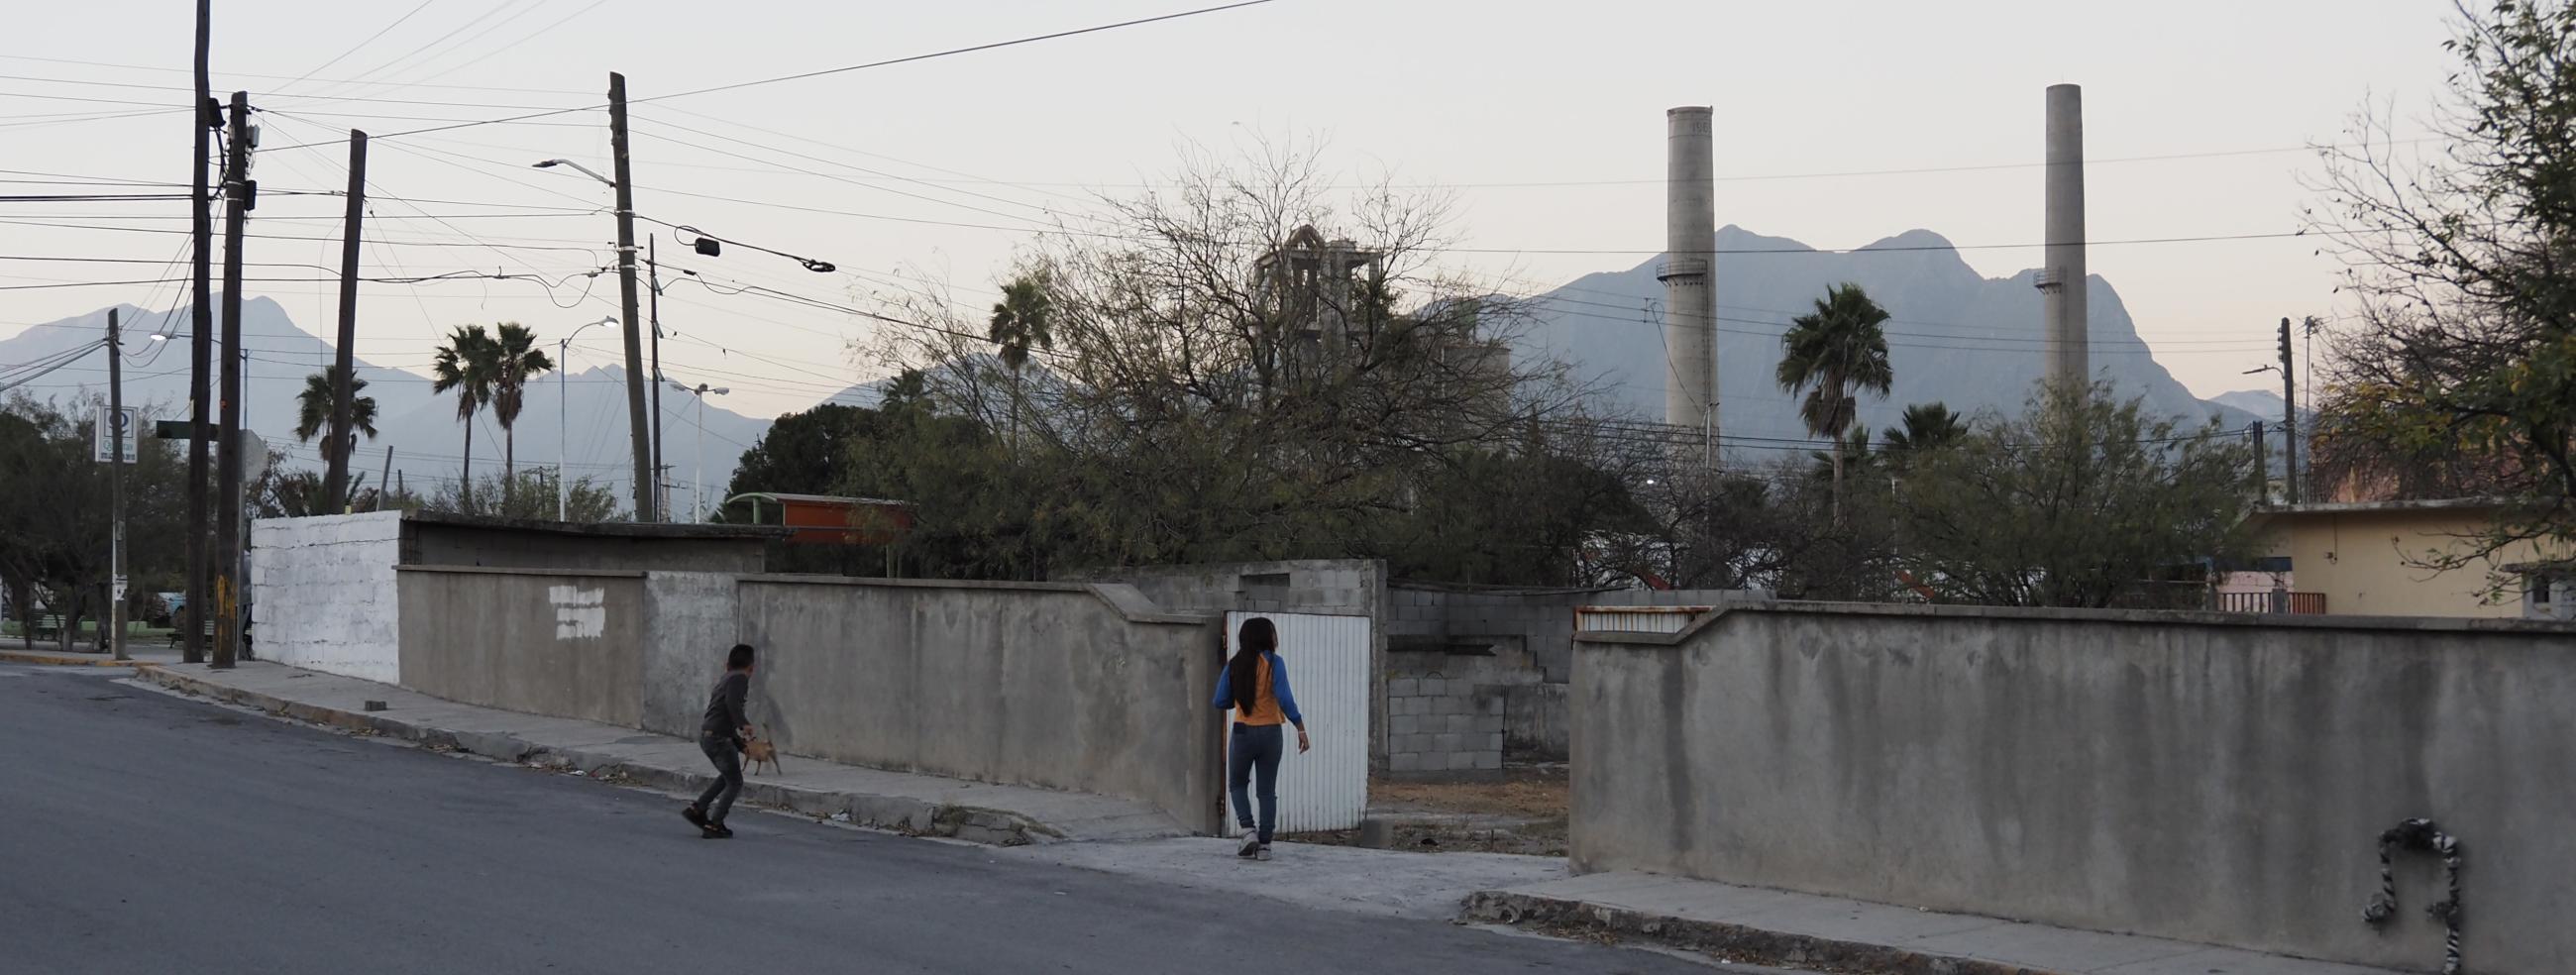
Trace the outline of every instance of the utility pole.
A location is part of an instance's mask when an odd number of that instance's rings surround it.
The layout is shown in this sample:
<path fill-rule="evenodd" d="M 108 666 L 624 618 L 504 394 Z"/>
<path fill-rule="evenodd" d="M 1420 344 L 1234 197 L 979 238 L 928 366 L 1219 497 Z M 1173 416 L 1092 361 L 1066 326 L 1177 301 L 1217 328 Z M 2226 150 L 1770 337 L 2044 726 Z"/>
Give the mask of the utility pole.
<path fill-rule="evenodd" d="M 364 204 L 367 133 L 353 129 L 350 138 L 338 319 L 336 366 L 333 377 L 333 406 L 325 452 L 326 466 L 325 498 L 329 506 L 348 510 L 347 477 L 355 439 L 351 434 L 353 407 L 353 350 L 357 300 L 361 226 Z"/>
<path fill-rule="evenodd" d="M 240 632 L 238 613 L 242 483 L 241 433 L 242 379 L 240 363 L 243 261 L 242 242 L 250 185 L 248 171 L 250 159 L 249 104 L 246 90 L 232 95 L 229 117 L 231 134 L 223 184 L 226 207 L 224 279 L 220 422 L 216 450 L 220 490 L 216 510 L 216 553 L 220 566 L 215 595 L 217 628 L 212 667 L 230 669 L 236 664 Z"/>
<path fill-rule="evenodd" d="M 380 474 L 378 499 L 375 510 L 382 511 L 392 487 L 387 481 L 392 475 L 392 463 L 394 448 L 389 443 L 386 447 L 383 470 Z"/>
<path fill-rule="evenodd" d="M 124 466 L 127 461 L 124 448 L 127 428 L 121 393 L 121 336 L 118 310 L 109 309 L 106 340 L 108 357 L 111 439 L 110 489 L 112 514 L 111 563 L 110 643 L 114 661 L 128 661 L 127 621 L 126 512 L 124 494 Z"/>
<path fill-rule="evenodd" d="M 207 538 L 209 454 L 208 431 L 213 316 L 211 274 L 211 195 L 207 169 L 212 149 L 212 130 L 221 123 L 210 90 L 210 0 L 198 0 L 194 60 L 195 98 L 191 204 L 194 290 L 190 344 L 190 426 L 187 492 L 188 519 L 185 525 L 187 564 L 183 625 L 183 661 L 195 665 L 206 661 L 205 630 L 208 562 Z"/>
<path fill-rule="evenodd" d="M 661 288 L 658 280 L 657 235 L 649 235 L 646 262 L 650 277 L 651 381 L 652 438 L 651 461 L 654 470 L 656 496 L 660 500 L 662 479 L 665 472 L 663 446 L 663 415 L 661 393 L 665 380 L 659 366 L 659 340 L 661 333 L 658 322 L 658 299 Z M 667 509 L 667 503 L 660 503 L 660 507 Z"/>
<path fill-rule="evenodd" d="M 2298 504 L 2302 498 L 2299 483 L 2299 449 L 2296 419 L 2297 408 L 2291 336 L 2291 320 L 2285 317 L 2281 320 L 2279 328 L 2280 363 L 2284 386 L 2285 481 L 2285 503 Z"/>
<path fill-rule="evenodd" d="M 633 242 L 635 218 L 633 207 L 626 87 L 622 74 L 610 72 L 608 93 L 613 157 L 621 298 L 621 310 L 633 461 L 635 518 L 636 522 L 659 521 L 653 488 L 655 478 L 645 408 L 636 247 Z"/>

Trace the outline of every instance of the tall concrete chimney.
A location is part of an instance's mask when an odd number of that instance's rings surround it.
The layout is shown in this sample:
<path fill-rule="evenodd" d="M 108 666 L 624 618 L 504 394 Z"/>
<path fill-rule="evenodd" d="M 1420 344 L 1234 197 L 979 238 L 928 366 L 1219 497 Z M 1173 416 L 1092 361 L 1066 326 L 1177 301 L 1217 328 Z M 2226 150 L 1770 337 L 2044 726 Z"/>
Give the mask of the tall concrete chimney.
<path fill-rule="evenodd" d="M 2088 318 L 2081 88 L 2073 84 L 2058 84 L 2046 89 L 2045 250 L 2037 287 L 2043 292 L 2043 318 L 2046 377 L 2051 384 L 2081 384 L 2089 382 Z"/>
<path fill-rule="evenodd" d="M 1716 462 L 1719 407 L 1716 373 L 1714 284 L 1713 277 L 1714 218 L 1711 107 L 1701 106 L 1668 109 L 1668 157 L 1667 254 L 1657 277 L 1666 287 L 1665 336 L 1669 362 L 1666 384 L 1666 423 L 1702 431 L 1708 463 Z"/>

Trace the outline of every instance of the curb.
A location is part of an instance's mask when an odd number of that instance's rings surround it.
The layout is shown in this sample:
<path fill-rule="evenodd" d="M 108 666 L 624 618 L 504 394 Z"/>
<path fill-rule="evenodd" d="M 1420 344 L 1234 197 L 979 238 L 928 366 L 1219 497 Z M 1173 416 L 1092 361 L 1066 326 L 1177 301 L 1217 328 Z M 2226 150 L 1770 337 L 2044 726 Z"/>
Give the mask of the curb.
<path fill-rule="evenodd" d="M 150 662 L 132 659 L 120 661 L 104 656 L 92 659 L 82 656 L 66 656 L 56 652 L 0 650 L 0 663 L 10 663 L 34 665 L 108 667 L 133 667 L 138 668 L 150 666 Z"/>
<path fill-rule="evenodd" d="M 168 689 L 203 696 L 315 725 L 407 741 L 436 750 L 461 752 L 534 767 L 577 771 L 592 778 L 687 793 L 702 790 L 714 780 L 714 775 L 638 764 L 584 749 L 552 747 L 506 733 L 457 731 L 406 722 L 377 713 L 354 712 L 293 701 L 259 692 L 213 683 L 150 663 L 137 666 L 139 677 Z M 746 779 L 738 801 L 915 836 L 937 837 L 1003 847 L 1057 842 L 1064 837 L 1060 831 L 1020 813 L 901 797 L 830 791 Z"/>
<path fill-rule="evenodd" d="M 1854 970 L 1891 975 L 2065 975 L 2053 969 L 2038 969 L 1963 956 L 1937 954 L 1875 944 L 1772 931 L 1738 924 L 1659 916 L 1572 899 L 1490 890 L 1469 895 L 1460 917 L 1467 922 L 1495 924 L 1559 935 L 1607 935 L 1631 937 L 1676 949 L 1718 955 L 1733 962 L 1834 971 Z"/>

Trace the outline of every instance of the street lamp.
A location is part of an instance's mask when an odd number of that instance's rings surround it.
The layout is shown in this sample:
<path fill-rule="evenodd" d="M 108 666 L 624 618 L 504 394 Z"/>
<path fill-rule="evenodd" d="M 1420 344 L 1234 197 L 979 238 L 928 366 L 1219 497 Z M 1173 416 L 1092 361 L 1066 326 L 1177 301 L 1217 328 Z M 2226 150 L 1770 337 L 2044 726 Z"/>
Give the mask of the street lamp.
<path fill-rule="evenodd" d="M 557 473 L 558 489 L 558 521 L 568 521 L 568 490 L 567 459 L 569 438 L 568 415 L 568 354 L 570 342 L 582 331 L 597 325 L 615 324 L 620 320 L 612 316 L 578 326 L 558 341 L 559 350 L 556 362 L 559 391 L 559 456 Z"/>
<path fill-rule="evenodd" d="M 574 161 L 563 159 L 549 159 L 532 164 L 534 168 L 552 168 L 558 166 L 566 166 L 591 177 L 604 185 L 615 187 L 614 181 Z"/>
<path fill-rule="evenodd" d="M 706 395 L 728 395 L 729 388 L 715 387 L 702 383 L 694 387 L 665 380 L 672 388 L 685 394 L 696 395 L 698 402 L 698 412 L 696 446 L 697 459 L 693 473 L 692 501 L 694 521 L 703 522 L 705 517 L 702 498 L 703 488 L 703 465 Z"/>

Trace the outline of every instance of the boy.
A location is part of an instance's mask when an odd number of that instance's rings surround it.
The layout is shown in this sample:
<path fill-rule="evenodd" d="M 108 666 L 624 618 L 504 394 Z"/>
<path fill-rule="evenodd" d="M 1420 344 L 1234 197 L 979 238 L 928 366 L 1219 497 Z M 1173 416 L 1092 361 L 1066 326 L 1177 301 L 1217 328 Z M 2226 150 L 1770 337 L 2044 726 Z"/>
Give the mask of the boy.
<path fill-rule="evenodd" d="M 700 828 L 703 839 L 732 838 L 733 832 L 723 823 L 744 782 L 740 756 L 751 733 L 744 709 L 754 662 L 754 649 L 748 644 L 736 644 L 728 653 L 725 675 L 713 690 L 701 725 L 700 747 L 719 773 L 717 778 L 694 803 L 683 809 L 683 817 Z"/>

